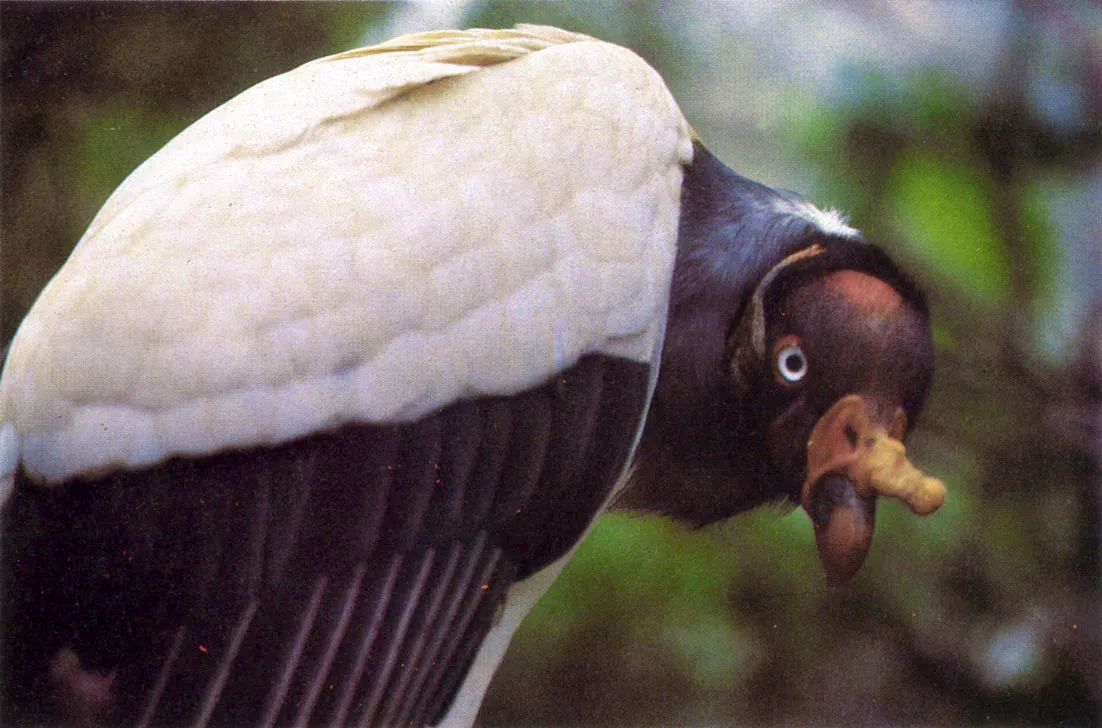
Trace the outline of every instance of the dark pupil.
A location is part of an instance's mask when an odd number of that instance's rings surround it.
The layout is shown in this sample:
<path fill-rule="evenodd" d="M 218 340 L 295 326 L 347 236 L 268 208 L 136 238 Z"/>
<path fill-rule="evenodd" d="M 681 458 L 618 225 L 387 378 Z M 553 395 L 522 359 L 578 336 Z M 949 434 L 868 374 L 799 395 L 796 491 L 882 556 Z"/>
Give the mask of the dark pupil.
<path fill-rule="evenodd" d="M 790 353 L 784 357 L 784 365 L 787 371 L 793 373 L 797 373 L 801 370 L 803 362 L 801 354 L 795 353 Z"/>

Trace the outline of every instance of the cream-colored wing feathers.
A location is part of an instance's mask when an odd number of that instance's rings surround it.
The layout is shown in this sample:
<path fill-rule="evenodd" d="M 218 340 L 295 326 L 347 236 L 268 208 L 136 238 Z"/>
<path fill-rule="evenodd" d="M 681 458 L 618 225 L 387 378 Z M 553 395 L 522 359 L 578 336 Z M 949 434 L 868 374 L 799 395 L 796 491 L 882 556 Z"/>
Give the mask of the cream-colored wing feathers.
<path fill-rule="evenodd" d="M 143 466 L 171 456 L 283 441 L 346 422 L 409 420 L 464 396 L 517 393 L 595 350 L 646 362 L 661 339 L 675 247 L 682 167 L 692 154 L 688 127 L 657 73 L 628 50 L 553 28 L 416 35 L 316 61 L 251 88 L 195 123 L 135 171 L 112 196 L 17 332 L 0 386 L 0 474 L 21 459 L 29 473 L 53 481 L 118 465 Z"/>
<path fill-rule="evenodd" d="M 317 60 L 315 64 L 361 56 L 407 52 L 417 53 L 419 58 L 428 61 L 477 66 L 493 65 L 555 45 L 597 40 L 592 37 L 550 26 L 520 24 L 511 29 L 479 29 L 431 31 L 398 37 L 373 46 L 359 48 Z"/>

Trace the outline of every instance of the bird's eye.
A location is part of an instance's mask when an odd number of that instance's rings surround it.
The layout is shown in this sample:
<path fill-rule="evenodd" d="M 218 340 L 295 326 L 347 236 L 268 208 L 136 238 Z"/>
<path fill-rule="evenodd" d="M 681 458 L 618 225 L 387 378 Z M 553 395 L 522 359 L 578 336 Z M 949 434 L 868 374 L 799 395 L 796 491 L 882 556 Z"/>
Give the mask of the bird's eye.
<path fill-rule="evenodd" d="M 798 342 L 793 341 L 778 347 L 776 355 L 776 370 L 782 380 L 787 383 L 797 383 L 805 377 L 808 371 L 808 361 Z"/>

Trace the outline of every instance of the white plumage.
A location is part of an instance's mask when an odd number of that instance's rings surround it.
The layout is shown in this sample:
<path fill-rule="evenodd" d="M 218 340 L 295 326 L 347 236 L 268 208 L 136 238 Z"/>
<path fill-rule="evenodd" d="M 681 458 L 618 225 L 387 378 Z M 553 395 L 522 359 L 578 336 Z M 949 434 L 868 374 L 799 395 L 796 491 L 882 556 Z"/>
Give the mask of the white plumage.
<path fill-rule="evenodd" d="M 385 422 L 413 419 L 462 397 L 523 391 L 593 351 L 649 362 L 661 337 L 675 246 L 682 167 L 692 156 L 689 128 L 659 76 L 632 52 L 585 36 L 528 26 L 515 30 L 428 34 L 318 60 L 251 88 L 196 122 L 135 171 L 111 197 L 67 262 L 43 293 L 14 339 L 0 388 L 0 464 L 51 481 L 119 466 L 151 465 L 173 455 L 280 442 L 352 421 Z"/>

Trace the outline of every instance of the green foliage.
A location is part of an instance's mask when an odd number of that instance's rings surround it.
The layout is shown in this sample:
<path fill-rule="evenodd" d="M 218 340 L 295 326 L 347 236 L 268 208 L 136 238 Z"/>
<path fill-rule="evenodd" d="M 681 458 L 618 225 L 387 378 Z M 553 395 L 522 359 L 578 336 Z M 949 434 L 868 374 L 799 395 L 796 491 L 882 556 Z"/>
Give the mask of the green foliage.
<path fill-rule="evenodd" d="M 990 306 L 1004 305 L 1010 295 L 1010 278 L 993 215 L 991 185 L 974 163 L 943 157 L 920 148 L 910 151 L 896 162 L 888 178 L 885 202 L 894 228 L 916 251 L 928 268 L 946 279 L 940 284 L 952 286 Z"/>
<path fill-rule="evenodd" d="M 180 120 L 174 115 L 137 103 L 125 106 L 109 105 L 88 107 L 81 122 L 76 151 L 71 161 L 74 166 L 74 185 L 75 203 L 86 212 L 82 217 L 91 218 L 107 198 L 126 176 L 180 131 Z"/>

